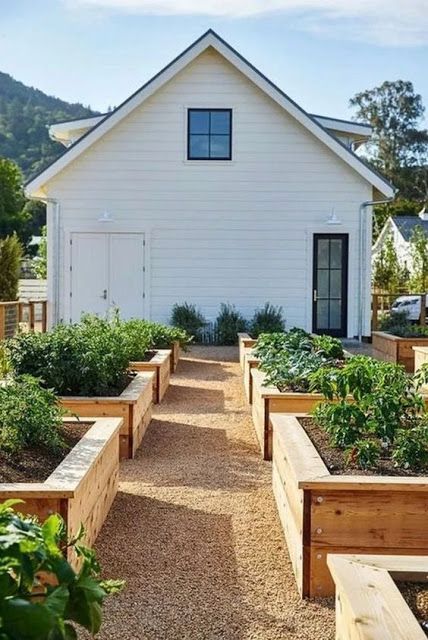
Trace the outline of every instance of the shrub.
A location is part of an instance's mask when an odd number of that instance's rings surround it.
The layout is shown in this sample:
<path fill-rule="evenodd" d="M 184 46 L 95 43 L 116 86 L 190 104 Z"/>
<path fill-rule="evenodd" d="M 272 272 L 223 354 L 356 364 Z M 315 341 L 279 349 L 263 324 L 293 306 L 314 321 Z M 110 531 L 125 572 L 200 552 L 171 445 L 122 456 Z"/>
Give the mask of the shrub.
<path fill-rule="evenodd" d="M 174 341 L 178 341 L 183 349 L 191 342 L 192 338 L 186 331 L 178 327 L 165 325 L 160 323 L 145 321 L 138 321 L 143 322 L 148 329 L 150 334 L 153 348 L 162 349 L 168 349 Z"/>
<path fill-rule="evenodd" d="M 20 270 L 20 266 L 22 255 L 22 247 L 16 234 L 14 234 L 0 241 L 0 301 L 15 301 L 18 297 L 18 290 Z"/>
<path fill-rule="evenodd" d="M 379 324 L 380 331 L 381 330 L 400 337 L 428 337 L 428 326 L 414 324 L 409 321 L 405 312 L 394 312 L 389 315 L 382 318 Z"/>
<path fill-rule="evenodd" d="M 62 395 L 100 396 L 121 392 L 127 382 L 127 370 L 130 359 L 129 343 L 121 332 L 117 323 L 109 322 L 93 316 L 85 316 L 81 323 L 72 325 L 58 325 L 48 333 L 33 333 L 21 334 L 9 341 L 7 347 L 12 368 L 16 375 L 30 374 L 41 379 L 45 387 L 54 389 L 57 394 Z"/>
<path fill-rule="evenodd" d="M 201 341 L 202 335 L 201 331 L 206 326 L 207 322 L 201 311 L 197 309 L 195 305 L 186 302 L 182 304 L 175 304 L 172 309 L 171 320 L 172 325 L 185 331 L 188 336 L 193 337 L 195 341 Z"/>
<path fill-rule="evenodd" d="M 24 376 L 20 378 L 8 380 L 7 384 L 0 387 L 0 449 L 14 454 L 23 448 L 40 445 L 52 451 L 57 451 L 63 448 L 64 444 L 59 430 L 62 424 L 63 411 L 60 407 L 54 394 L 41 386 L 39 381 L 29 376 Z"/>
<path fill-rule="evenodd" d="M 424 368 L 413 377 L 407 375 L 402 366 L 380 361 L 364 356 L 355 356 L 346 363 L 342 369 L 321 369 L 310 375 L 312 388 L 317 387 L 329 402 L 320 403 L 314 412 L 315 422 L 329 434 L 332 446 L 346 449 L 348 462 L 353 462 L 361 466 L 373 466 L 379 457 L 378 451 L 388 456 L 398 465 L 411 466 L 414 470 L 428 465 L 428 417 L 425 411 L 424 401 L 418 390 L 427 382 L 428 370 Z M 330 404 L 333 399 L 337 404 Z M 364 441 L 371 443 L 363 445 Z"/>
<path fill-rule="evenodd" d="M 70 640 L 77 639 L 78 628 L 84 628 L 92 635 L 99 631 L 102 619 L 102 605 L 107 595 L 119 592 L 123 585 L 121 581 L 100 581 L 100 568 L 92 550 L 79 545 L 79 538 L 69 542 L 81 561 L 80 570 L 76 572 L 63 555 L 65 526 L 60 516 L 56 514 L 49 516 L 42 525 L 34 518 L 18 514 L 11 508 L 22 501 L 10 500 L 0 504 L 0 613 L 1 625 L 0 636 L 2 640 Z"/>
<path fill-rule="evenodd" d="M 232 345 L 237 344 L 237 334 L 247 330 L 247 323 L 241 313 L 236 309 L 234 305 L 221 303 L 220 310 L 216 320 L 216 330 L 218 343 L 222 345 Z"/>
<path fill-rule="evenodd" d="M 256 310 L 250 324 L 250 331 L 253 337 L 257 337 L 263 333 L 282 332 L 285 328 L 285 320 L 283 316 L 283 310 L 281 306 L 276 307 L 267 302 L 266 302 L 263 308 Z"/>

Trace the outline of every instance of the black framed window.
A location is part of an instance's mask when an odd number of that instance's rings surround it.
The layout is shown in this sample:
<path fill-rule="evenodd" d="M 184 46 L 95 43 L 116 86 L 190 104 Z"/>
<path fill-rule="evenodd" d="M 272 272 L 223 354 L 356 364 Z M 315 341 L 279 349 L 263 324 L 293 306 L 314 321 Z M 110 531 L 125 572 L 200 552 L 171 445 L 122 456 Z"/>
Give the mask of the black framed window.
<path fill-rule="evenodd" d="M 188 109 L 188 151 L 187 156 L 189 160 L 231 160 L 232 128 L 232 109 Z"/>

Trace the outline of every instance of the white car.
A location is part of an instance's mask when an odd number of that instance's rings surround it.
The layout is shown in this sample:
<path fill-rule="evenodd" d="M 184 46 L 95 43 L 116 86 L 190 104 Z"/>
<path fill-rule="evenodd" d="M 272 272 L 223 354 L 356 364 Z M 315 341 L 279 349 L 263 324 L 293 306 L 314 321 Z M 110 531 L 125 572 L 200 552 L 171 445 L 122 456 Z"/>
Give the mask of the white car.
<path fill-rule="evenodd" d="M 391 313 L 396 312 L 405 313 L 409 321 L 419 321 L 421 308 L 421 300 L 420 296 L 404 295 L 399 297 L 395 300 L 391 306 Z M 428 296 L 426 304 L 427 306 L 428 300 Z M 427 315 L 428 318 L 428 312 Z"/>

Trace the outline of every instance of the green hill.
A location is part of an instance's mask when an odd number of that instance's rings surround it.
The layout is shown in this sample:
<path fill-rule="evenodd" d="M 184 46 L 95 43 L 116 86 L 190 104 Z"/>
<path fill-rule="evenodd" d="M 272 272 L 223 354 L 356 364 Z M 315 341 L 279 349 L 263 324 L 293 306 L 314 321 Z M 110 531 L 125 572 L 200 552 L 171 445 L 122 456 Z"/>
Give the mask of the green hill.
<path fill-rule="evenodd" d="M 64 120 L 92 116 L 98 113 L 78 103 L 72 104 L 46 94 L 41 91 L 25 85 L 5 73 L 0 72 L 0 156 L 12 159 L 19 165 L 25 177 L 29 178 L 64 152 L 64 146 L 50 140 L 46 126 Z"/>

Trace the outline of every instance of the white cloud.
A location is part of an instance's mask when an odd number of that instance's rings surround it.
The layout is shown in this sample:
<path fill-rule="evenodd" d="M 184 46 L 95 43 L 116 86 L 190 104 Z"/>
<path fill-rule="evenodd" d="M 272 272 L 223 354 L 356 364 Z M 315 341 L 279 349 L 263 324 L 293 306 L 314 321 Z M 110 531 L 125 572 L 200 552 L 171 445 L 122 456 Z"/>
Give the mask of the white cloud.
<path fill-rule="evenodd" d="M 202 15 L 216 17 L 239 18 L 279 13 L 292 15 L 294 25 L 301 29 L 328 34 L 333 36 L 377 43 L 382 45 L 407 46 L 428 44 L 428 0 L 232 0 L 65 0 L 69 6 L 89 7 L 101 9 L 112 9 L 124 12 L 158 15 Z"/>

